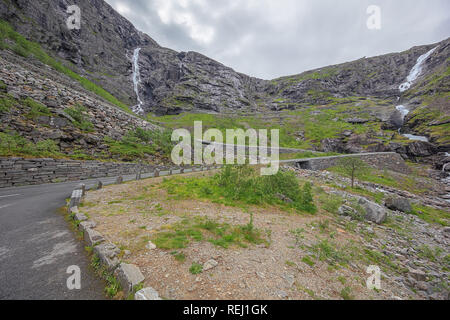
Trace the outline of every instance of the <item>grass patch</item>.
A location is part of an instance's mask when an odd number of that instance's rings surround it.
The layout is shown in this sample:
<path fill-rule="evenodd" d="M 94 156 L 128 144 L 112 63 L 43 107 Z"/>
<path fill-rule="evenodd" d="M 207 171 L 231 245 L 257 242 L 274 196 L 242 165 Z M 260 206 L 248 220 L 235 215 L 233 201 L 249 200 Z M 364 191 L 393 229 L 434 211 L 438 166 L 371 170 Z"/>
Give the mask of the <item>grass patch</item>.
<path fill-rule="evenodd" d="M 199 274 L 203 272 L 203 267 L 202 265 L 197 263 L 193 263 L 189 269 L 190 273 L 194 275 L 195 275 Z"/>
<path fill-rule="evenodd" d="M 171 252 L 171 253 L 175 259 L 177 261 L 181 263 L 183 263 L 186 259 L 186 258 L 185 254 L 180 252 L 174 251 L 175 252 Z"/>
<path fill-rule="evenodd" d="M 247 165 L 241 166 L 225 166 L 218 174 L 213 177 L 205 177 L 201 178 L 195 177 L 166 179 L 163 183 L 163 187 L 167 190 L 169 194 L 181 198 L 192 198 L 209 199 L 215 202 L 231 206 L 246 205 L 276 205 L 282 208 L 290 208 L 300 212 L 313 213 L 317 210 L 313 200 L 311 183 L 307 183 L 301 188 L 297 179 L 294 173 L 280 170 L 276 175 L 268 176 L 260 176 L 256 169 Z"/>
<path fill-rule="evenodd" d="M 20 135 L 14 131 L 9 131 L 8 133 L 0 132 L 0 156 L 18 156 L 16 155 L 24 156 L 47 157 L 60 158 L 64 155 L 58 151 L 61 151 L 55 141 L 51 140 L 43 140 L 36 143 L 33 143 Z"/>
<path fill-rule="evenodd" d="M 94 127 L 92 123 L 88 120 L 86 115 L 87 111 L 87 108 L 79 104 L 74 105 L 76 106 L 70 107 L 65 109 L 64 112 L 68 115 L 73 119 L 72 123 L 78 128 L 82 131 L 87 132 L 92 132 Z"/>
<path fill-rule="evenodd" d="M 208 241 L 217 246 L 224 248 L 228 248 L 231 246 L 246 247 L 250 244 L 256 244 L 267 243 L 263 237 L 263 233 L 253 226 L 253 219 L 251 218 L 249 223 L 245 225 L 239 225 L 235 226 L 225 223 L 219 223 L 205 217 L 195 217 L 190 219 L 185 217 L 181 222 L 165 227 L 170 231 L 163 231 L 158 233 L 152 238 L 152 242 L 159 248 L 169 250 L 186 248 L 191 241 Z"/>
<path fill-rule="evenodd" d="M 30 108 L 30 112 L 25 116 L 30 119 L 35 119 L 41 116 L 51 116 L 52 114 L 48 107 L 28 97 L 24 100 L 23 101 L 23 105 L 28 107 Z"/>
<path fill-rule="evenodd" d="M 122 159 L 131 161 L 137 159 L 146 157 L 146 155 L 153 155 L 157 153 L 166 158 L 169 159 L 173 144 L 171 140 L 171 130 L 166 130 L 162 132 L 155 130 L 154 131 L 137 128 L 137 129 L 130 131 L 119 141 L 113 139 L 105 136 L 105 142 L 109 147 L 109 151 L 114 155 L 119 155 Z"/>
<path fill-rule="evenodd" d="M 350 287 L 346 287 L 342 289 L 340 293 L 341 297 L 345 300 L 354 300 L 354 298 L 351 293 L 351 289 Z"/>
<path fill-rule="evenodd" d="M 449 212 L 418 204 L 413 203 L 412 206 L 413 209 L 411 214 L 418 216 L 420 218 L 425 221 L 429 223 L 434 223 L 439 224 L 443 226 L 449 226 L 450 214 Z"/>

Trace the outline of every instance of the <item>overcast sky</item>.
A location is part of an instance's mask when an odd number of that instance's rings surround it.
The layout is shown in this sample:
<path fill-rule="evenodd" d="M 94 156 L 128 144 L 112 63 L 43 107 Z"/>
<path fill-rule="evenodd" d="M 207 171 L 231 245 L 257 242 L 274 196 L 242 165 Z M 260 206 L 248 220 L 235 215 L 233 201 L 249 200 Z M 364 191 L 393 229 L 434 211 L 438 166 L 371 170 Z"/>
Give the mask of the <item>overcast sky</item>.
<path fill-rule="evenodd" d="M 450 36 L 450 0 L 262 0 L 105 0 L 120 13 L 130 20 L 138 29 L 146 33 L 161 45 L 179 51 L 197 51 L 241 72 L 253 76 L 265 79 L 271 79 L 329 65 L 381 54 L 402 51 L 416 45 L 428 44 L 444 40 Z M 369 5 L 377 5 L 381 10 L 381 30 L 369 30 L 366 23 L 371 14 L 366 14 Z"/>

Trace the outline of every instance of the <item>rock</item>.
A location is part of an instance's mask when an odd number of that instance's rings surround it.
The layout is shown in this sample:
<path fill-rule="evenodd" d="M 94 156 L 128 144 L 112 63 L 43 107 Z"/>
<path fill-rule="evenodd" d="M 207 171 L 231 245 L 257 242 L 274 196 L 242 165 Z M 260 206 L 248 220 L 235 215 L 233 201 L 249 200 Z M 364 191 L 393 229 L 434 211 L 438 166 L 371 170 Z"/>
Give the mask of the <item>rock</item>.
<path fill-rule="evenodd" d="M 339 215 L 344 216 L 353 216 L 357 214 L 357 211 L 351 207 L 344 205 L 342 205 L 338 210 Z"/>
<path fill-rule="evenodd" d="M 121 263 L 117 269 L 116 268 L 115 274 L 120 283 L 125 294 L 126 295 L 133 291 L 133 288 L 145 280 L 145 278 L 137 266 L 131 264 Z"/>
<path fill-rule="evenodd" d="M 87 216 L 80 212 L 79 211 L 78 207 L 74 207 L 71 209 L 71 213 L 74 214 L 73 219 L 76 221 L 80 221 L 80 222 L 88 220 Z"/>
<path fill-rule="evenodd" d="M 88 229 L 94 229 L 96 227 L 96 223 L 92 221 L 82 221 L 79 225 L 79 229 L 83 232 L 84 232 Z"/>
<path fill-rule="evenodd" d="M 135 300 L 162 300 L 159 296 L 158 292 L 154 289 L 150 287 L 149 287 L 142 289 L 135 293 Z"/>
<path fill-rule="evenodd" d="M 100 261 L 107 269 L 111 271 L 115 269 L 120 262 L 117 256 L 120 252 L 120 249 L 115 246 L 114 244 L 108 243 L 103 243 L 99 245 L 94 247 L 94 253 L 99 257 Z"/>
<path fill-rule="evenodd" d="M 121 176 L 117 177 L 117 178 L 115 183 L 118 184 L 122 184 L 123 182 L 123 178 L 124 177 Z"/>
<path fill-rule="evenodd" d="M 361 199 L 357 202 L 364 208 L 365 212 L 365 219 L 369 221 L 371 221 L 378 224 L 382 224 L 386 219 L 387 217 L 387 213 L 386 209 L 385 209 L 379 205 L 364 198 L 359 198 Z"/>
<path fill-rule="evenodd" d="M 99 190 L 103 188 L 103 184 L 102 181 L 99 180 L 96 185 L 96 190 Z"/>
<path fill-rule="evenodd" d="M 295 278 L 294 275 L 290 274 L 285 274 L 284 273 L 283 278 L 285 281 L 288 287 L 289 288 L 293 286 L 295 282 Z"/>
<path fill-rule="evenodd" d="M 147 249 L 151 250 L 155 250 L 157 247 L 155 244 L 150 241 L 149 241 L 146 246 Z"/>
<path fill-rule="evenodd" d="M 353 124 L 363 124 L 369 122 L 369 120 L 368 119 L 356 118 L 349 118 L 351 119 L 347 119 L 346 122 Z"/>
<path fill-rule="evenodd" d="M 400 211 L 405 213 L 409 213 L 413 210 L 412 209 L 411 205 L 408 199 L 402 197 L 398 197 L 394 198 L 395 197 L 388 197 L 385 202 L 385 206 L 390 209 L 396 211 Z"/>
<path fill-rule="evenodd" d="M 218 267 L 218 262 L 213 259 L 208 260 L 205 264 L 204 262 L 203 268 L 203 271 L 207 271 L 216 267 L 217 265 Z"/>
<path fill-rule="evenodd" d="M 409 273 L 411 277 L 417 281 L 425 281 L 427 276 L 424 272 L 420 270 L 410 269 L 409 268 Z"/>
<path fill-rule="evenodd" d="M 84 239 L 87 245 L 93 247 L 100 243 L 105 241 L 105 240 L 101 234 L 95 230 L 88 228 L 86 228 L 84 232 Z"/>
<path fill-rule="evenodd" d="M 276 196 L 277 198 L 286 203 L 292 203 L 293 201 L 288 197 L 283 194 L 279 193 L 277 193 Z"/>

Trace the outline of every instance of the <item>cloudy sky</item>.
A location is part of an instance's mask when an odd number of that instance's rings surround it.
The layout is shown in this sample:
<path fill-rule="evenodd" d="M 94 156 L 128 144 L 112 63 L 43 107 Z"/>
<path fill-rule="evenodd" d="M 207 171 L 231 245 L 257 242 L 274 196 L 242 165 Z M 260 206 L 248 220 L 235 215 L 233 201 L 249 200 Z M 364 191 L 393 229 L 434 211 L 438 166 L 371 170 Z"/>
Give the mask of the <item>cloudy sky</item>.
<path fill-rule="evenodd" d="M 137 28 L 149 35 L 161 45 L 180 51 L 196 51 L 208 56 L 240 72 L 264 79 L 271 79 L 329 65 L 381 54 L 406 50 L 415 45 L 428 44 L 443 40 L 450 36 L 450 0 L 268 0 L 105 0 L 120 13 L 130 20 Z M 374 11 L 367 12 L 370 5 L 377 5 L 381 10 L 381 29 L 369 29 L 367 25 L 368 18 L 373 23 Z"/>

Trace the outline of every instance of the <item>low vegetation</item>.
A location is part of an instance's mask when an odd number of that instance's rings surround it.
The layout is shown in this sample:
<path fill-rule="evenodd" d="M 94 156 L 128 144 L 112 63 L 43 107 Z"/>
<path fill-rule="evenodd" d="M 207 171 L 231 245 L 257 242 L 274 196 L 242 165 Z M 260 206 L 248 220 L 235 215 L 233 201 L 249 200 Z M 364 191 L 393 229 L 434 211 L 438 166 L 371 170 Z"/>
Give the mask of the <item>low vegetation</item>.
<path fill-rule="evenodd" d="M 8 132 L 0 132 L 0 156 L 23 156 L 46 157 L 60 158 L 64 156 L 60 151 L 58 146 L 55 141 L 48 139 L 49 140 L 44 140 L 34 143 L 22 137 L 17 133 L 13 131 Z"/>
<path fill-rule="evenodd" d="M 213 177 L 200 178 L 196 177 L 184 178 L 175 178 L 163 181 L 163 186 L 167 189 L 168 193 L 179 198 L 190 198 L 194 197 L 198 198 L 209 199 L 215 202 L 233 206 L 240 205 L 276 205 L 282 208 L 290 208 L 300 212 L 313 213 L 317 210 L 313 200 L 312 187 L 310 183 L 306 183 L 301 187 L 295 175 L 291 172 L 280 170 L 277 174 L 269 176 L 261 176 L 256 169 L 247 165 L 241 166 L 225 166 L 218 174 Z"/>
<path fill-rule="evenodd" d="M 167 159 L 169 159 L 173 144 L 171 140 L 171 131 L 169 130 L 162 131 L 154 130 L 145 130 L 137 127 L 136 129 L 128 132 L 122 139 L 118 141 L 108 137 L 105 138 L 105 142 L 109 147 L 109 151 L 114 155 L 118 155 L 123 159 L 132 161 L 140 158 L 144 158 L 149 155 L 154 155 L 157 153 Z"/>
<path fill-rule="evenodd" d="M 157 233 L 151 240 L 158 248 L 169 250 L 186 248 L 191 241 L 207 241 L 219 247 L 228 248 L 231 246 L 246 247 L 250 244 L 260 244 L 266 241 L 263 237 L 263 233 L 254 227 L 252 216 L 249 223 L 245 225 L 240 225 L 234 226 L 227 223 L 222 223 L 203 217 L 195 217 L 191 218 L 184 218 L 181 222 L 170 225 L 164 227 L 165 231 Z"/>
<path fill-rule="evenodd" d="M 87 108 L 79 104 L 74 105 L 76 106 L 65 108 L 64 112 L 72 118 L 73 125 L 74 125 L 82 131 L 86 132 L 90 132 L 93 131 L 93 124 L 88 120 L 86 115 L 87 111 Z"/>

